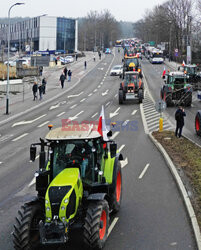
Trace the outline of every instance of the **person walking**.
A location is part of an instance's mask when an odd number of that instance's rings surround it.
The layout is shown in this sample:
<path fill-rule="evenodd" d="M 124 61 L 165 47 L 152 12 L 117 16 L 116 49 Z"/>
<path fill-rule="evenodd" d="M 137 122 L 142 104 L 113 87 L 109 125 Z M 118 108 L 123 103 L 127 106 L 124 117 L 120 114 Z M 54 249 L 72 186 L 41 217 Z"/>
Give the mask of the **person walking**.
<path fill-rule="evenodd" d="M 86 71 L 87 66 L 87 62 L 85 60 L 84 65 Z"/>
<path fill-rule="evenodd" d="M 43 87 L 42 84 L 39 84 L 39 88 L 38 86 L 39 92 L 40 100 L 42 100 L 43 91 Z"/>
<path fill-rule="evenodd" d="M 45 76 L 42 81 L 43 93 L 44 95 L 46 92 L 46 86 L 47 82 Z"/>
<path fill-rule="evenodd" d="M 60 76 L 61 87 L 64 88 L 65 75 L 62 73 Z"/>
<path fill-rule="evenodd" d="M 181 138 L 182 134 L 182 130 L 184 125 L 184 118 L 186 115 L 185 111 L 184 110 L 180 105 L 175 113 L 176 126 L 175 135 L 175 136 Z"/>
<path fill-rule="evenodd" d="M 33 100 L 34 102 L 36 98 L 37 100 L 37 93 L 38 89 L 37 82 L 34 82 L 34 84 L 32 88 L 34 98 Z"/>
<path fill-rule="evenodd" d="M 99 60 L 101 60 L 101 52 L 99 52 Z"/>
<path fill-rule="evenodd" d="M 67 76 L 67 73 L 68 71 L 66 66 L 63 71 L 66 79 Z"/>
<path fill-rule="evenodd" d="M 68 82 L 72 81 L 71 80 L 72 72 L 69 68 L 68 73 Z"/>
<path fill-rule="evenodd" d="M 94 63 L 96 61 L 95 54 L 93 57 Z"/>
<path fill-rule="evenodd" d="M 43 70 L 43 66 L 39 66 L 39 70 L 40 76 L 42 76 Z"/>

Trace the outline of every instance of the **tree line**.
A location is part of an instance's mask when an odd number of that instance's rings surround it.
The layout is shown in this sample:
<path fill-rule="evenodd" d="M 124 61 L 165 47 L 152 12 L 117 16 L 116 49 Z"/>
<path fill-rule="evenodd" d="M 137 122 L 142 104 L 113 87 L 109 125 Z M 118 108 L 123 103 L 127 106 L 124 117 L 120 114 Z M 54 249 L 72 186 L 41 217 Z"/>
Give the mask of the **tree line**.
<path fill-rule="evenodd" d="M 143 18 L 134 24 L 134 31 L 136 36 L 140 38 L 145 42 L 154 41 L 158 44 L 165 41 L 168 47 L 168 52 L 174 57 L 174 50 L 178 48 L 180 61 L 184 59 L 186 54 L 187 45 L 191 45 L 193 54 L 194 62 L 196 59 L 201 60 L 201 0 L 169 0 L 162 4 L 154 7 L 152 10 L 146 12 Z"/>

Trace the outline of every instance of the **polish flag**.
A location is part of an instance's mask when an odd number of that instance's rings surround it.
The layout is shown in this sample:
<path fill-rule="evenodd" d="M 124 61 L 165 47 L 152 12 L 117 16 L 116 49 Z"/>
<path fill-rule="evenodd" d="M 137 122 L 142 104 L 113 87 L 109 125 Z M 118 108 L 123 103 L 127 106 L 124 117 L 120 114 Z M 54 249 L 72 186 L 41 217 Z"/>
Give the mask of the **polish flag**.
<path fill-rule="evenodd" d="M 166 73 L 166 70 L 164 66 L 164 70 L 162 76 L 163 77 L 164 77 Z"/>
<path fill-rule="evenodd" d="M 104 107 L 102 104 L 102 107 L 99 119 L 98 127 L 98 131 L 103 138 L 104 141 L 108 141 L 109 139 L 107 135 L 107 134 L 109 131 L 106 126 L 105 117 L 104 111 Z"/>

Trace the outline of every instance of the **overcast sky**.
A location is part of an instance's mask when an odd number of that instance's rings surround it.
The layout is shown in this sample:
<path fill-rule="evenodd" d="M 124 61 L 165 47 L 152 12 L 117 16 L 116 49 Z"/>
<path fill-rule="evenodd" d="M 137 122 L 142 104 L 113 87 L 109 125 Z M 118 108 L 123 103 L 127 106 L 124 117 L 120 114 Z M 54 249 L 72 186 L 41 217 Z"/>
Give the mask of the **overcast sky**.
<path fill-rule="evenodd" d="M 26 0 L 22 1 L 18 0 L 17 1 L 9 0 L 1 0 L 0 3 L 1 8 L 0 17 L 6 17 L 8 14 L 8 10 L 11 5 L 17 2 L 23 2 L 26 4 L 21 6 L 16 6 L 12 9 L 11 14 L 12 17 L 17 16 L 25 17 L 29 16 L 32 17 L 44 14 L 48 14 L 50 16 L 61 16 L 77 18 L 77 17 L 85 17 L 90 10 L 97 10 L 98 12 L 107 8 L 115 18 L 119 21 L 130 21 L 134 22 L 142 18 L 144 14 L 146 9 L 150 9 L 156 5 L 164 2 L 164 0 L 128 0 L 124 1 L 120 0 Z"/>

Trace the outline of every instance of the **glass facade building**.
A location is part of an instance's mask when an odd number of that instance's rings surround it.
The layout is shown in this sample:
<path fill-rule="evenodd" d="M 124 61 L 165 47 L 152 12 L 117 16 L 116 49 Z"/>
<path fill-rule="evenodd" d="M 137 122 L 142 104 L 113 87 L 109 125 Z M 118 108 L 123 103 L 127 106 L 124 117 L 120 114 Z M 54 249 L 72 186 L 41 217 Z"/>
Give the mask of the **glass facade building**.
<path fill-rule="evenodd" d="M 10 27 L 10 43 L 11 47 L 15 47 L 22 50 L 32 51 L 61 50 L 65 50 L 69 52 L 77 51 L 78 35 L 77 37 L 78 29 L 77 20 L 63 17 L 58 17 L 40 16 L 36 17 L 20 22 L 12 23 Z M 7 44 L 7 33 L 8 27 L 0 24 L 0 40 L 1 44 Z"/>

